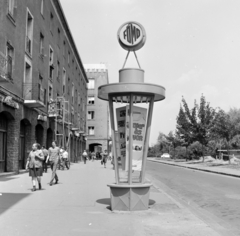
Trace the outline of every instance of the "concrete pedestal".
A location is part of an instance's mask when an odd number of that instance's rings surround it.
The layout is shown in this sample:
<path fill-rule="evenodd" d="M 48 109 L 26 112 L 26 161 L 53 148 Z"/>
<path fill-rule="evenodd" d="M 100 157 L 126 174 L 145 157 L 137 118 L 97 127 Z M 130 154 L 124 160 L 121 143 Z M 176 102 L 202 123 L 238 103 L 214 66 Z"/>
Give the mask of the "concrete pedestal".
<path fill-rule="evenodd" d="M 147 184 L 137 184 L 131 185 L 113 184 L 109 184 L 108 187 L 110 187 L 111 201 L 111 207 L 112 211 L 116 210 L 121 211 L 134 211 L 147 210 L 149 206 L 149 202 L 150 188 L 153 185 L 149 183 Z"/>

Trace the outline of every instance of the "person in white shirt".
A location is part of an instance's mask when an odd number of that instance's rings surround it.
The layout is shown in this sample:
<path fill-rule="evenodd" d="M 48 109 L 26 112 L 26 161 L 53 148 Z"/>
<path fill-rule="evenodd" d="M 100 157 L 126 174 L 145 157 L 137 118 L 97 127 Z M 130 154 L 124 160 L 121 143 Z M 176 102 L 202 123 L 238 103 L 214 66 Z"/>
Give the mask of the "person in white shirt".
<path fill-rule="evenodd" d="M 64 169 L 64 164 L 68 170 L 69 169 L 68 162 L 68 154 L 67 150 L 63 150 L 62 156 L 63 162 L 63 167 Z"/>

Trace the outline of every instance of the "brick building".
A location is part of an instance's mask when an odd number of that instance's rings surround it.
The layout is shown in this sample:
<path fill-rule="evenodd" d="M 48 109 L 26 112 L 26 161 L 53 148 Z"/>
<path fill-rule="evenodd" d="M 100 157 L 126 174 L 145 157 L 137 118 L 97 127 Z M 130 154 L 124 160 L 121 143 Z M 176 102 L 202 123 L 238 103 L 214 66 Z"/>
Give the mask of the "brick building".
<path fill-rule="evenodd" d="M 109 113 L 108 102 L 98 99 L 98 87 L 104 84 L 109 83 L 108 76 L 108 70 L 104 64 L 83 64 L 89 81 L 88 86 L 88 90 L 87 113 L 87 133 L 88 131 L 87 140 L 87 149 L 92 152 L 103 151 L 109 149 L 108 140 L 109 142 Z"/>
<path fill-rule="evenodd" d="M 75 161 L 86 144 L 84 135 L 86 128 L 87 85 L 88 81 L 83 65 L 69 28 L 60 3 L 58 0 L 21 0 L 21 2 L 16 0 L 0 0 L 0 117 L 0 172 L 18 171 L 24 168 L 28 153 L 31 149 L 32 143 L 36 142 L 49 147 L 53 139 L 59 141 L 59 145 L 71 146 L 71 160 Z M 63 119 L 63 106 L 67 111 Z M 58 122 L 56 122 L 56 114 L 58 114 Z M 57 109 L 54 116 L 53 109 Z M 51 113 L 48 111 L 51 107 Z"/>

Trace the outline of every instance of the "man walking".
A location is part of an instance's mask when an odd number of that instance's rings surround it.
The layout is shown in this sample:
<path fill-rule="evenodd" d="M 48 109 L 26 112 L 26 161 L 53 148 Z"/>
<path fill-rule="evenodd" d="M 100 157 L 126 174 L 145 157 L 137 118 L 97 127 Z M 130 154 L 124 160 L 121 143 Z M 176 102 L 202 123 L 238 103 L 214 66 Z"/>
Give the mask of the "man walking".
<path fill-rule="evenodd" d="M 63 162 L 63 170 L 64 168 L 64 164 L 68 170 L 69 169 L 68 162 L 68 154 L 67 150 L 63 150 L 62 156 Z"/>
<path fill-rule="evenodd" d="M 87 157 L 87 153 L 85 149 L 82 155 L 82 156 L 84 160 L 84 164 L 86 164 Z"/>
<path fill-rule="evenodd" d="M 54 178 L 55 180 L 55 184 L 57 184 L 59 179 L 58 178 L 56 171 L 57 171 L 57 167 L 59 162 L 60 149 L 57 146 L 55 141 L 52 142 L 52 147 L 49 148 L 49 154 L 47 160 L 47 161 L 49 160 L 50 161 L 50 165 L 52 170 L 52 176 L 50 182 L 50 186 L 52 186 Z"/>
<path fill-rule="evenodd" d="M 44 147 L 46 146 L 42 146 L 42 151 L 44 156 L 43 165 L 43 170 L 46 174 L 47 172 L 47 164 L 48 150 Z"/>

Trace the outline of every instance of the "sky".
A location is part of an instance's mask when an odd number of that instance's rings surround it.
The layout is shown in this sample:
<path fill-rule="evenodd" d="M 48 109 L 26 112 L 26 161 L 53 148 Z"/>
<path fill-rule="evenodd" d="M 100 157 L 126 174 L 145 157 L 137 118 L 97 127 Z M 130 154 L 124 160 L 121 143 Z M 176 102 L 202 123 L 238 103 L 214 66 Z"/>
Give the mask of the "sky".
<path fill-rule="evenodd" d="M 150 145 L 156 143 L 159 132 L 167 134 L 176 129 L 176 120 L 183 95 L 191 109 L 195 99 L 199 102 L 202 93 L 213 108 L 219 107 L 227 111 L 232 107 L 240 108 L 240 9 L 240 1 L 236 0 L 139 0 L 60 0 L 62 6 L 83 64 L 105 63 L 107 65 L 110 83 L 118 82 L 118 72 L 122 67 L 127 53 L 119 44 L 117 38 L 117 31 L 122 24 L 128 21 L 137 21 L 145 27 L 147 38 L 146 43 L 143 48 L 136 52 L 141 66 L 145 73 L 145 82 L 161 85 L 166 88 L 166 100 L 154 103 L 154 108 L 150 141 Z M 133 55 L 131 54 L 125 67 L 138 67 Z"/>

